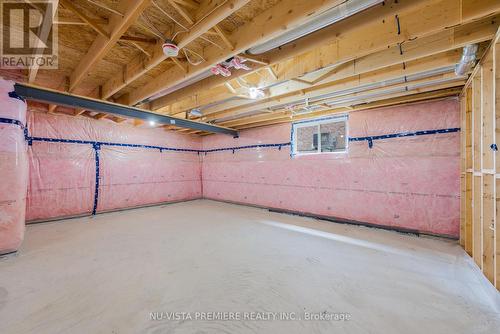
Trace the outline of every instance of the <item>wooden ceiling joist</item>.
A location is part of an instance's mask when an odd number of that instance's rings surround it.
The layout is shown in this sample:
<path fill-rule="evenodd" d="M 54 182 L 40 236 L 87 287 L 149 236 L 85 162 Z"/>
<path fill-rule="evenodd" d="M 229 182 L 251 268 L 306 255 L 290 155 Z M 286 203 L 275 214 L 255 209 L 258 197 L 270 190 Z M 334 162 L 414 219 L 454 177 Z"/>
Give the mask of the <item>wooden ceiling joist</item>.
<path fill-rule="evenodd" d="M 77 86 L 81 83 L 98 62 L 103 59 L 107 53 L 123 35 L 127 29 L 131 26 L 146 7 L 150 5 L 150 0 L 120 0 L 117 6 L 118 10 L 123 13 L 124 17 L 113 16 L 109 19 L 109 23 L 106 29 L 108 36 L 99 34 L 92 44 L 87 53 L 81 60 L 73 72 L 70 77 L 70 84 L 69 91 L 73 92 Z M 63 0 L 60 2 L 64 5 L 67 4 L 70 0 Z"/>
<path fill-rule="evenodd" d="M 236 117 L 239 115 L 251 112 L 255 112 L 269 108 L 274 108 L 284 105 L 292 105 L 297 104 L 297 101 L 303 101 L 306 99 L 320 98 L 326 94 L 335 98 L 340 99 L 350 96 L 356 96 L 348 92 L 357 89 L 361 91 L 377 92 L 375 91 L 398 86 L 404 86 L 408 83 L 397 84 L 390 84 L 390 82 L 401 78 L 411 78 L 411 76 L 424 76 L 427 72 L 429 78 L 433 73 L 440 69 L 445 69 L 454 64 L 454 60 L 460 59 L 460 53 L 456 53 L 442 57 L 438 59 L 429 58 L 409 63 L 404 66 L 394 65 L 383 69 L 352 77 L 348 79 L 334 82 L 331 84 L 321 85 L 308 90 L 304 96 L 293 95 L 274 100 L 267 101 L 243 108 L 228 110 L 206 118 L 207 121 L 225 117 Z M 375 84 L 385 83 L 382 88 L 369 89 Z M 450 79 L 454 78 L 455 74 L 451 71 Z M 224 124 L 231 123 L 231 121 L 219 123 Z M 363 91 L 364 86 L 369 87 Z M 415 82 L 408 82 L 409 85 Z"/>
<path fill-rule="evenodd" d="M 275 6 L 265 11 L 237 29 L 231 36 L 231 41 L 235 47 L 234 50 L 223 50 L 213 45 L 207 46 L 204 50 L 204 57 L 207 61 L 197 66 L 190 65 L 189 70 L 187 74 L 176 68 L 169 69 L 151 81 L 140 89 L 136 90 L 130 94 L 128 101 L 120 101 L 132 105 L 133 105 L 165 90 L 203 73 L 210 69 L 214 64 L 222 62 L 231 57 L 243 52 L 257 43 L 268 40 L 281 34 L 285 31 L 295 27 L 305 22 L 310 16 L 328 9 L 342 1 L 311 0 L 307 1 L 297 0 L 288 0 L 284 6 Z"/>
<path fill-rule="evenodd" d="M 164 54 L 161 47 L 162 41 L 147 51 L 151 53 L 151 57 L 147 58 L 141 55 L 133 59 L 127 66 L 124 72 L 116 77 L 109 80 L 103 85 L 103 98 L 108 98 L 158 65 L 167 58 Z M 197 22 L 191 27 L 187 33 L 181 35 L 177 45 L 182 48 L 201 36 L 207 31 L 213 28 L 214 26 L 245 5 L 250 0 L 230 0 L 217 7 L 211 12 L 204 12 L 205 16 L 201 16 L 203 19 Z"/>
<path fill-rule="evenodd" d="M 396 46 L 353 60 L 336 67 L 334 72 L 315 84 L 317 85 L 344 79 L 350 76 L 357 75 L 390 66 L 407 62 L 456 49 L 455 53 L 459 53 L 459 49 L 468 44 L 482 42 L 491 39 L 495 32 L 496 27 L 492 24 L 490 19 L 475 22 L 441 32 L 405 43 L 402 47 Z M 176 114 L 198 106 L 211 103 L 218 100 L 223 100 L 235 95 L 229 92 L 215 94 L 205 88 L 202 97 L 199 93 L 196 100 L 190 99 L 183 100 L 169 106 L 169 114 Z M 282 95 L 296 92 L 297 95 L 303 95 L 302 90 L 309 87 L 292 82 L 285 84 L 277 85 L 269 89 L 269 98 L 273 97 L 277 98 Z M 205 113 L 234 110 L 238 106 L 255 105 L 266 101 L 259 100 L 251 102 L 239 100 L 232 105 L 224 104 L 206 109 Z M 327 58 L 330 54 L 320 53 L 321 58 Z M 153 111 L 157 108 L 156 101 L 152 101 Z M 286 71 L 288 67 L 280 66 L 280 72 Z M 275 82 L 270 77 L 264 85 Z M 305 61 L 308 59 L 301 58 Z"/>
<path fill-rule="evenodd" d="M 75 6 L 70 0 L 60 0 L 60 2 L 64 7 L 72 12 L 88 25 L 95 31 L 102 36 L 106 38 L 108 38 L 108 32 L 100 25 L 96 19 L 90 17 L 84 12 L 80 9 Z"/>
<path fill-rule="evenodd" d="M 49 23 L 53 21 L 56 16 L 59 0 L 51 0 L 52 7 L 52 11 L 45 11 L 44 16 L 43 23 L 40 27 L 39 35 L 39 39 L 37 42 L 37 47 L 41 47 L 41 42 L 46 43 L 50 32 L 52 28 Z M 28 80 L 29 83 L 33 83 L 35 80 L 39 69 L 39 65 L 36 61 L 29 69 Z"/>
<path fill-rule="evenodd" d="M 182 133 L 205 135 L 213 123 L 222 132 L 281 123 L 336 113 L 455 95 L 465 83 L 466 77 L 454 75 L 454 65 L 459 61 L 464 45 L 479 44 L 478 58 L 482 56 L 487 45 L 497 31 L 500 20 L 500 2 L 492 0 L 388 0 L 289 43 L 258 55 L 246 55 L 247 50 L 302 25 L 319 13 L 345 3 L 345 0 L 290 0 L 253 2 L 248 0 L 117 0 L 112 3 L 101 0 L 93 0 L 84 6 L 74 0 L 52 0 L 61 5 L 61 22 L 72 23 L 62 28 L 62 57 L 73 58 L 64 62 L 59 77 L 69 79 L 57 84 L 53 79 L 47 86 L 68 92 L 92 95 L 93 103 L 108 99 L 121 104 L 111 103 L 121 111 L 129 105 L 139 105 L 134 116 L 86 108 L 80 105 L 61 104 L 60 113 L 119 122 L 136 119 L 138 125 L 152 115 L 193 125 L 192 129 L 183 129 L 167 122 L 166 129 Z M 196 66 L 182 56 L 167 60 L 161 47 L 164 40 L 158 36 L 179 30 L 174 42 L 182 49 L 195 50 L 203 61 Z M 236 55 L 246 59 L 251 71 L 231 69 L 232 75 L 228 77 L 209 75 L 210 67 Z M 33 67 L 23 74 L 26 81 L 48 82 L 50 75 Z M 138 17 L 146 10 L 156 31 L 144 29 Z M 69 37 L 79 29 L 86 31 L 79 44 Z M 252 99 L 249 94 L 252 87 L 258 88 L 264 93 L 263 97 Z M 204 115 L 196 118 L 188 112 L 198 107 Z M 56 113 L 56 102 L 50 100 L 49 112 Z M 93 14 L 89 6 L 99 6 L 98 10 L 100 14 Z M 91 45 L 86 51 L 76 45 Z M 73 24 L 84 24 L 89 27 L 77 28 Z M 116 62 L 104 57 L 112 54 Z M 79 64 L 73 63 L 81 53 Z"/>
<path fill-rule="evenodd" d="M 284 123 L 287 123 L 291 121 L 296 121 L 319 117 L 339 113 L 343 113 L 374 108 L 411 102 L 422 101 L 437 98 L 456 96 L 459 94 L 462 85 L 457 83 L 455 84 L 442 85 L 439 87 L 432 87 L 425 89 L 421 89 L 417 91 L 411 91 L 389 95 L 379 98 L 375 98 L 372 100 L 350 108 L 341 107 L 300 115 L 292 116 L 290 113 L 284 114 L 280 117 L 272 118 L 258 122 L 250 122 L 234 127 L 239 130 Z M 386 101 L 392 101 L 389 103 Z"/>
<path fill-rule="evenodd" d="M 426 1 L 400 1 L 396 4 L 387 5 L 373 8 L 364 15 L 351 17 L 329 27 L 305 37 L 296 42 L 266 54 L 272 64 L 278 64 L 277 74 L 278 78 L 277 82 L 292 79 L 324 67 L 336 65 L 353 59 L 392 47 L 404 47 L 413 40 L 441 32 L 445 32 L 452 35 L 462 36 L 462 40 L 474 40 L 461 32 L 461 26 L 480 17 L 500 10 L 500 2 L 479 2 L 474 9 L 463 5 L 473 0 L 440 0 Z M 173 102 L 169 94 L 152 102 L 152 110 L 157 110 Z M 476 27 L 485 30 L 494 28 L 490 20 L 483 20 L 483 26 Z M 193 93 L 188 86 L 173 94 L 177 98 L 182 95 L 182 91 L 186 90 L 186 96 Z M 395 14 L 399 16 L 402 34 L 398 34 L 398 28 L 393 23 Z M 296 50 L 306 51 L 312 47 L 317 47 L 313 51 L 300 53 Z M 288 60 L 293 55 L 297 57 Z"/>
<path fill-rule="evenodd" d="M 356 66 L 355 62 L 348 64 L 338 73 L 337 80 L 335 77 L 325 83 L 301 89 L 289 89 L 289 84 L 284 87 L 275 87 L 274 93 L 272 97 L 238 105 L 232 108 L 228 108 L 223 106 L 218 106 L 214 108 L 206 108 L 204 111 L 204 119 L 208 120 L 250 111 L 256 108 L 267 108 L 272 107 L 278 104 L 291 103 L 295 100 L 299 99 L 312 98 L 340 89 L 346 89 L 358 85 L 378 82 L 391 79 L 397 77 L 407 76 L 456 64 L 459 60 L 461 55 L 461 49 L 457 49 L 417 59 L 409 62 L 401 61 L 384 67 Z"/>

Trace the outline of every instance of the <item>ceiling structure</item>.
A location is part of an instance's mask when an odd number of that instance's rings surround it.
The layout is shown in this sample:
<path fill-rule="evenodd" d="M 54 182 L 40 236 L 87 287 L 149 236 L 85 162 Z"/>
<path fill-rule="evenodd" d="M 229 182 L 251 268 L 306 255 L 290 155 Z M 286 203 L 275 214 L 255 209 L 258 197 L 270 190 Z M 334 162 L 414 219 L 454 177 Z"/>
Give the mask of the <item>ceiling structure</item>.
<path fill-rule="evenodd" d="M 458 95 L 468 78 L 468 73 L 455 75 L 455 66 L 461 59 L 463 46 L 478 43 L 478 60 L 497 31 L 500 20 L 500 1 L 492 0 L 251 0 L 55 0 L 58 9 L 55 19 L 59 33 L 59 69 L 3 70 L 1 74 L 17 81 L 148 110 L 154 113 L 218 125 L 236 130 L 281 123 L 328 114 Z M 77 108 L 31 103 L 32 109 L 115 122 L 129 122 L 140 127 L 145 121 Z M 231 68 L 231 76 L 214 75 L 209 71 L 213 66 L 237 55 L 251 70 Z M 161 46 L 169 38 L 180 48 L 179 57 L 166 57 Z M 166 130 L 205 135 L 211 132 L 186 129 L 168 124 Z"/>

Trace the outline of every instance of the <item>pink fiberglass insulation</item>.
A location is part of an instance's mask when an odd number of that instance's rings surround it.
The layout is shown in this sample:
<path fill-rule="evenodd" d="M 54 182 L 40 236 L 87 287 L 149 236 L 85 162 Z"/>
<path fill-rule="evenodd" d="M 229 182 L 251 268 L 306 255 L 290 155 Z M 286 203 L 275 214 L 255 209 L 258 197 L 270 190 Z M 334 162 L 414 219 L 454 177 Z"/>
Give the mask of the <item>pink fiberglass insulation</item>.
<path fill-rule="evenodd" d="M 286 146 L 280 150 L 276 148 L 258 148 L 208 153 L 203 159 L 203 197 L 339 218 L 367 223 L 414 230 L 435 234 L 457 237 L 459 230 L 459 133 L 449 133 L 387 139 L 374 141 L 373 148 L 369 149 L 367 141 L 349 142 L 348 153 L 290 156 L 290 148 Z M 348 115 L 348 137 L 361 137 L 427 130 L 459 127 L 458 101 L 454 99 L 445 100 L 353 112 Z M 206 136 L 203 141 L 204 149 L 272 143 L 284 143 L 290 141 L 291 124 L 282 124 L 260 128 L 241 131 L 238 139 L 220 135 Z"/>
<path fill-rule="evenodd" d="M 0 79 L 0 118 L 3 120 L 0 123 L 0 174 L 1 178 L 0 185 L 0 254 L 4 254 L 17 250 L 23 240 L 25 227 L 26 191 L 27 187 L 28 171 L 26 147 L 23 128 L 26 123 L 26 103 L 20 99 L 13 96 L 9 96 L 9 92 L 14 92 L 14 82 Z M 19 124 L 13 124 L 5 123 L 11 120 L 19 121 Z"/>
<path fill-rule="evenodd" d="M 160 151 L 156 149 L 110 146 L 102 145 L 99 151 L 99 183 L 100 181 L 97 212 L 172 201 L 187 200 L 201 197 L 201 168 L 200 159 L 197 153 L 191 153 Z M 91 144 L 61 143 L 34 141 L 29 149 L 29 160 L 30 172 L 28 192 L 27 221 L 39 220 L 92 213 L 94 204 L 96 172 L 95 151 Z M 88 141 L 148 145 L 177 148 L 197 149 L 201 148 L 201 140 L 196 137 L 168 132 L 163 129 L 139 128 L 124 124 L 117 124 L 110 121 L 99 121 L 88 118 L 30 112 L 28 116 L 29 134 L 33 137 L 39 137 Z"/>

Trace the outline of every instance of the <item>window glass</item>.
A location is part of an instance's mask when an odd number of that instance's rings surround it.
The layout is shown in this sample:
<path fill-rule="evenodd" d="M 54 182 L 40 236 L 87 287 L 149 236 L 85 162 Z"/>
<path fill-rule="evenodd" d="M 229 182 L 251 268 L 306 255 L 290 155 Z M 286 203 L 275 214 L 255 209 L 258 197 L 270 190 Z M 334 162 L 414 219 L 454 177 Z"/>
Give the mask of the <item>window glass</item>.
<path fill-rule="evenodd" d="M 346 147 L 346 143 L 345 136 L 346 132 L 345 129 L 346 125 L 345 120 L 341 122 L 335 122 L 323 124 L 320 124 L 321 142 L 321 152 L 339 152 L 344 151 Z"/>
<path fill-rule="evenodd" d="M 347 116 L 340 116 L 327 120 L 307 121 L 307 123 L 297 123 L 293 124 L 294 138 L 295 142 L 294 143 L 293 152 L 297 154 L 326 153 L 331 153 L 346 152 L 347 148 Z"/>
<path fill-rule="evenodd" d="M 318 151 L 318 144 L 317 139 L 318 125 L 311 126 L 297 127 L 297 141 L 296 143 L 297 147 L 297 151 L 303 153 L 313 153 Z"/>

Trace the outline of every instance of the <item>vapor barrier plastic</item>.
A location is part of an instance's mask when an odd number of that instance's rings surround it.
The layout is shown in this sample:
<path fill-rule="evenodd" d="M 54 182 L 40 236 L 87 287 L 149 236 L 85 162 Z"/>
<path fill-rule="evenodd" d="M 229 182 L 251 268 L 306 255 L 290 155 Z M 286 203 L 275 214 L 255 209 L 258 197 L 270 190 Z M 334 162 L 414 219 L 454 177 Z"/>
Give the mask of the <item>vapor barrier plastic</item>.
<path fill-rule="evenodd" d="M 290 148 L 261 148 L 231 151 L 215 152 L 204 155 L 203 168 L 203 187 L 204 197 L 358 221 L 368 223 L 456 237 L 459 229 L 459 132 L 375 140 L 371 149 L 366 141 L 350 141 L 348 153 L 290 156 Z M 458 103 L 455 98 L 440 101 L 354 112 L 349 113 L 348 128 L 348 137 L 361 137 L 439 129 L 450 129 L 459 127 Z M 236 139 L 218 135 L 205 137 L 203 143 L 205 149 L 272 143 L 282 143 L 290 140 L 291 124 L 284 124 L 240 132 L 240 138 Z"/>
<path fill-rule="evenodd" d="M 1 178 L 0 185 L 0 254 L 4 254 L 17 250 L 23 240 L 25 227 L 26 195 L 28 172 L 26 146 L 23 129 L 26 122 L 26 103 L 11 93 L 14 89 L 13 82 L 4 80 L 0 78 L 0 174 Z"/>
<path fill-rule="evenodd" d="M 201 197 L 201 164 L 199 155 L 195 152 L 183 152 L 161 151 L 159 149 L 101 145 L 97 146 L 99 178 L 98 197 L 96 203 L 96 147 L 90 143 L 61 143 L 33 140 L 29 150 L 30 174 L 28 192 L 27 220 L 31 221 L 93 213 L 94 207 L 98 212 L 166 202 L 192 199 Z M 163 129 L 139 128 L 123 124 L 115 124 L 110 121 L 98 121 L 87 118 L 58 115 L 57 116 L 34 112 L 28 114 L 29 136 L 35 137 L 124 144 L 146 145 L 197 150 L 201 148 L 201 140 L 196 137 L 168 132 Z"/>

